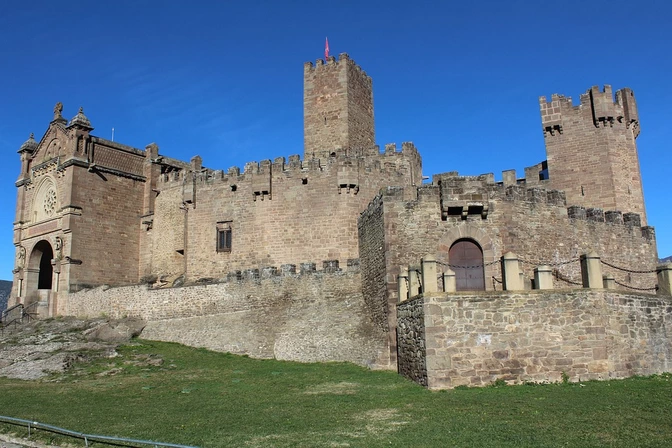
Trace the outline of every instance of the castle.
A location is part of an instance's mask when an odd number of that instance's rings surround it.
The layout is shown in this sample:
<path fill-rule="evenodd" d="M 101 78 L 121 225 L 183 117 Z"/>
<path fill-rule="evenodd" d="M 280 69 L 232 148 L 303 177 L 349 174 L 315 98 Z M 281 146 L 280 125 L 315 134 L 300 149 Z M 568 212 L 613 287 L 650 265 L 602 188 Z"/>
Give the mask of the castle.
<path fill-rule="evenodd" d="M 574 107 L 571 98 L 555 95 L 539 99 L 548 159 L 525 169 L 524 178 L 505 170 L 499 183 L 492 174 L 465 177 L 453 172 L 434 175 L 430 184 L 423 184 L 421 155 L 412 143 L 385 145 L 383 152 L 375 143 L 372 79 L 346 54 L 304 65 L 304 153 L 222 170 L 205 168 L 199 155 L 186 162 L 163 156 L 155 143 L 141 150 L 92 135 L 93 127 L 81 108 L 69 122 L 62 115 L 63 105 L 57 104 L 49 127 L 38 142 L 32 136 L 21 145 L 14 238 L 16 260 L 10 305 L 23 304 L 43 316 L 140 316 L 149 322 L 142 336 L 255 356 L 306 361 L 343 360 L 381 368 L 394 368 L 420 383 L 438 388 L 466 384 L 484 384 L 499 377 L 511 380 L 558 378 L 558 366 L 534 368 L 548 353 L 515 358 L 505 346 L 520 346 L 521 341 L 500 341 L 490 332 L 462 323 L 459 337 L 480 347 L 494 347 L 471 357 L 493 359 L 498 367 L 456 369 L 455 354 L 433 349 L 427 323 L 441 321 L 434 313 L 448 312 L 456 319 L 481 319 L 483 325 L 497 325 L 496 311 L 481 312 L 484 303 L 519 300 L 546 309 L 552 301 L 636 301 L 638 321 L 655 317 L 647 331 L 618 327 L 631 346 L 638 340 L 656 341 L 650 351 L 615 349 L 619 357 L 634 357 L 627 368 L 612 360 L 600 344 L 590 361 L 562 364 L 573 378 L 663 371 L 672 357 L 669 339 L 658 334 L 669 327 L 671 311 L 664 295 L 651 295 L 664 272 L 656 267 L 657 253 L 654 229 L 647 226 L 636 144 L 640 124 L 633 91 L 625 88 L 613 94 L 610 87 L 589 89 Z M 612 290 L 577 289 L 583 274 L 578 257 L 593 250 L 610 268 Z M 439 269 L 432 278 L 454 276 L 454 287 L 439 301 L 433 279 L 421 276 L 414 266 L 430 253 Z M 552 324 L 568 330 L 577 307 L 556 305 Z M 552 292 L 544 292 L 533 279 L 538 265 L 550 266 Z M 516 282 L 509 280 L 503 257 L 510 252 L 520 261 Z M 607 314 L 595 312 L 585 319 L 600 319 L 593 327 L 606 326 Z M 523 325 L 511 313 L 508 325 Z"/>

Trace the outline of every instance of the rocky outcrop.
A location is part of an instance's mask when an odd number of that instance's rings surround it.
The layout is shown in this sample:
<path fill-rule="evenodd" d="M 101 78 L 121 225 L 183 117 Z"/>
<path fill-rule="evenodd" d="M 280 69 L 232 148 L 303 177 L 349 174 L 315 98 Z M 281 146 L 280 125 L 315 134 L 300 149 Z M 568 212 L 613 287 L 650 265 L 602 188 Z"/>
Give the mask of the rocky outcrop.
<path fill-rule="evenodd" d="M 97 357 L 115 357 L 117 345 L 139 335 L 144 327 L 144 321 L 136 319 L 126 319 L 112 320 L 108 319 L 86 320 L 71 318 L 32 321 L 14 328 L 8 327 L 0 337 L 0 376 L 26 380 L 35 380 L 53 373 L 64 372 L 75 363 Z"/>

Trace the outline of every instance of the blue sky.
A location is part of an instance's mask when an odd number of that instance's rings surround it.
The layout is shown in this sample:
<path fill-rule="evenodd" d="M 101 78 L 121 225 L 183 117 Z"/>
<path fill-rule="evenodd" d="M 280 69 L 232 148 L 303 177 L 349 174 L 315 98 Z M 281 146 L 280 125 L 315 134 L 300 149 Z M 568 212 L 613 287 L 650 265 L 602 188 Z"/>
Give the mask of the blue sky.
<path fill-rule="evenodd" d="M 109 138 L 114 127 L 116 141 L 141 148 L 155 141 L 163 155 L 187 160 L 198 153 L 207 167 L 219 169 L 303 152 L 302 82 L 303 62 L 323 57 L 325 35 L 329 37 L 331 54 L 346 52 L 373 77 L 377 143 L 413 141 L 422 153 L 425 176 L 446 171 L 474 174 L 493 172 L 499 180 L 502 170 L 515 168 L 522 177 L 524 168 L 545 159 L 537 96 L 559 93 L 576 99 L 592 85 L 612 84 L 613 88 L 632 87 L 637 98 L 642 131 L 638 143 L 649 224 L 656 227 L 660 257 L 672 255 L 669 186 L 672 93 L 670 87 L 672 28 L 668 25 L 672 6 L 664 1 L 559 2 L 523 1 L 475 1 L 471 2 L 334 0 L 328 1 L 134 1 L 66 2 L 5 0 L 0 21 L 2 68 L 0 72 L 0 158 L 6 173 L 0 192 L 6 211 L 0 216 L 0 279 L 11 279 L 13 264 L 12 226 L 20 161 L 16 152 L 32 131 L 39 141 L 51 120 L 54 103 L 62 101 L 66 118 L 71 118 L 82 105 L 98 136 Z"/>

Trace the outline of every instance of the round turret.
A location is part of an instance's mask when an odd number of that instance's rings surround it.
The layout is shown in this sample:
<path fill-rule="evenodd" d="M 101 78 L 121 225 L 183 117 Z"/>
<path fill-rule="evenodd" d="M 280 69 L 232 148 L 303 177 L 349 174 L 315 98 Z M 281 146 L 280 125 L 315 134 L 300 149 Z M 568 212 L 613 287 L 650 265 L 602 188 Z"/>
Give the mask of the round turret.
<path fill-rule="evenodd" d="M 20 153 L 24 152 L 28 152 L 30 153 L 34 152 L 37 148 L 38 144 L 34 138 L 34 134 L 32 133 L 31 133 L 28 140 L 25 141 L 21 146 L 18 152 Z"/>
<path fill-rule="evenodd" d="M 71 119 L 69 126 L 73 126 L 88 130 L 94 130 L 89 120 L 83 112 L 83 107 L 80 107 L 78 112 L 76 116 Z"/>

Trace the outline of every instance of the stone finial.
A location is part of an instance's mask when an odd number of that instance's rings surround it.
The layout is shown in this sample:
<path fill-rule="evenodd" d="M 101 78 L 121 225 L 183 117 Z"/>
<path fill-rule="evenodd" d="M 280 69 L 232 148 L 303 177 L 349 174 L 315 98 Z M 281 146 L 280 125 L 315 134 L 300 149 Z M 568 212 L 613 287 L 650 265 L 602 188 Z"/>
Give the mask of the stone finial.
<path fill-rule="evenodd" d="M 80 107 L 78 113 L 71 120 L 69 124 L 70 127 L 74 127 L 89 131 L 95 129 L 91 125 L 89 120 L 84 113 L 83 108 L 84 107 Z"/>
<path fill-rule="evenodd" d="M 60 118 L 64 118 L 62 116 L 63 106 L 62 102 L 57 102 L 54 107 L 54 111 L 53 109 L 54 115 L 54 120 L 56 120 Z"/>
<path fill-rule="evenodd" d="M 35 134 L 31 133 L 28 140 L 25 141 L 21 146 L 18 152 L 20 153 L 27 152 L 31 153 L 34 152 L 38 145 L 34 138 L 34 135 Z"/>

